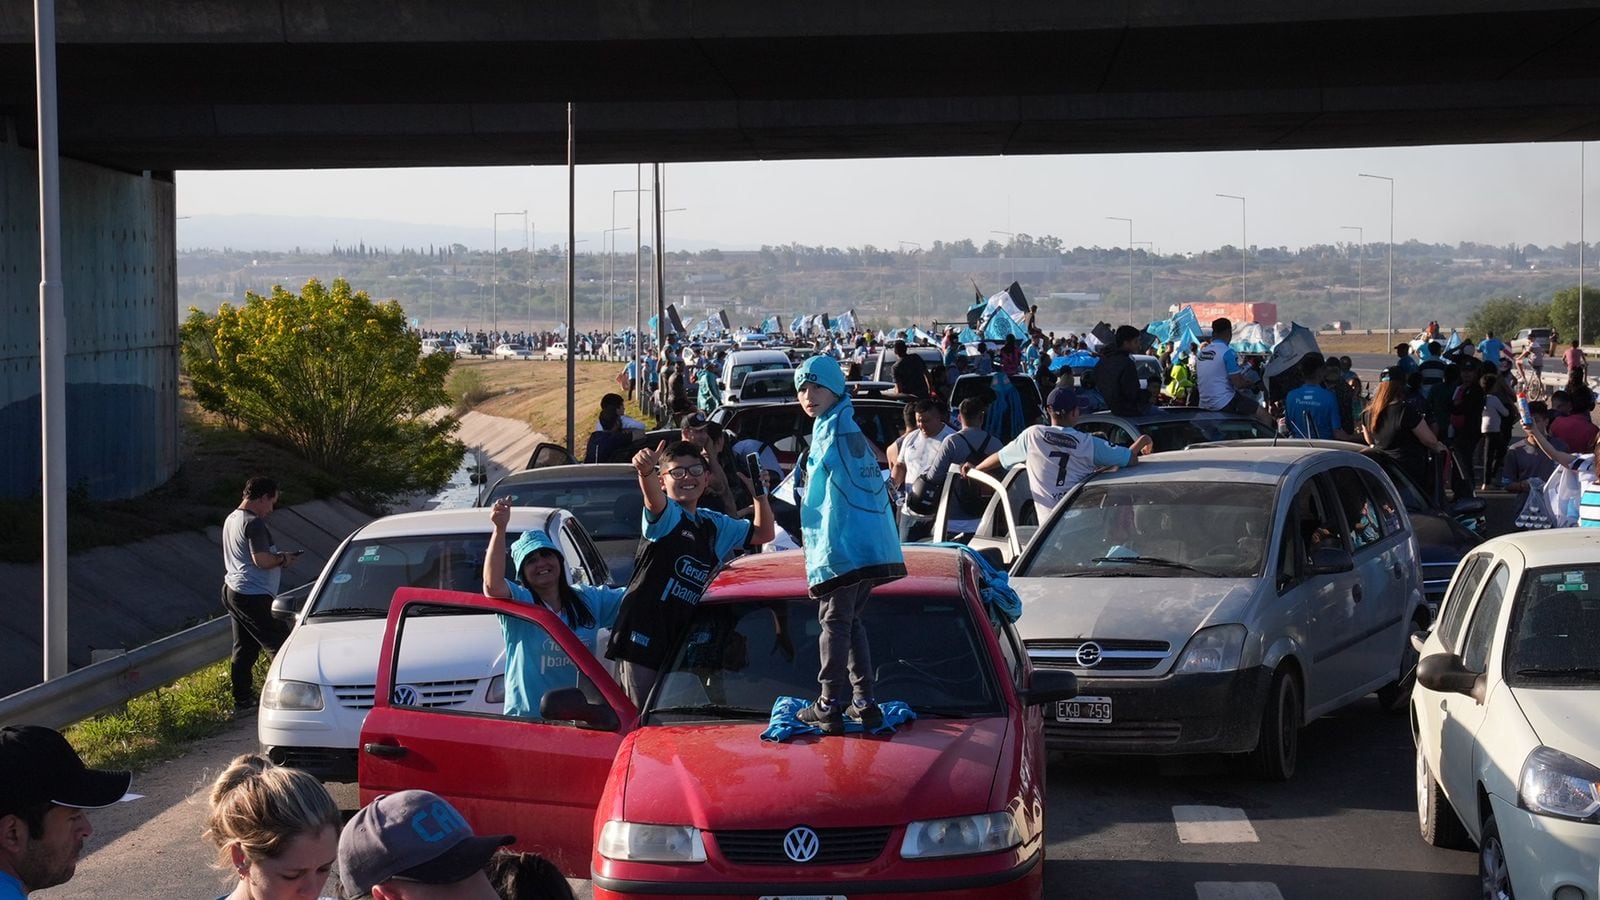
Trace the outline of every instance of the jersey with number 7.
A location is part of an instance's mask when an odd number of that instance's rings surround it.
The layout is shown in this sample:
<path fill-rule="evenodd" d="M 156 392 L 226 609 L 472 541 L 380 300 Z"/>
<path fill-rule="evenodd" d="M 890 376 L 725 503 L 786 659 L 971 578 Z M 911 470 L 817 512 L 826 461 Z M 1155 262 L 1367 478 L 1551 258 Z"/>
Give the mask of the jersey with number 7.
<path fill-rule="evenodd" d="M 1036 425 L 1027 428 L 999 452 L 1000 463 L 1008 469 L 1019 464 L 1025 464 L 1036 511 L 1040 520 L 1070 491 L 1100 467 L 1128 465 L 1133 457 L 1129 448 L 1114 447 L 1103 439 L 1064 426 Z"/>

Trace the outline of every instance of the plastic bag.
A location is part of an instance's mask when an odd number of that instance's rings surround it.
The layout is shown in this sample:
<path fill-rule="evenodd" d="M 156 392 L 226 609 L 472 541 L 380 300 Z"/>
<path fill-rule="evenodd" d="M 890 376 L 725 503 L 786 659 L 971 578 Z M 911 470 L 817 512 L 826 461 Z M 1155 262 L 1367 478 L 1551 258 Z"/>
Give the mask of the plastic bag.
<path fill-rule="evenodd" d="M 1564 466 L 1558 466 L 1545 483 L 1544 496 L 1555 527 L 1574 527 L 1578 525 L 1582 488 L 1579 477 L 1575 471 Z"/>
<path fill-rule="evenodd" d="M 1545 482 L 1535 476 L 1528 481 L 1529 490 L 1525 502 L 1514 521 L 1515 528 L 1525 530 L 1540 530 L 1554 528 L 1555 522 L 1545 496 Z"/>

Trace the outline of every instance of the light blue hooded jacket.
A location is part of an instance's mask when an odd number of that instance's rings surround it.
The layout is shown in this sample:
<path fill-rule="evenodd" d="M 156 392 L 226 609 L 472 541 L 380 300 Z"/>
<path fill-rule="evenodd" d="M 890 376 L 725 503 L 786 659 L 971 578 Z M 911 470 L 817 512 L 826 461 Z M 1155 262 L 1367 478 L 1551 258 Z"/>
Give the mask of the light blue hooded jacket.
<path fill-rule="evenodd" d="M 517 617 L 500 614 L 499 619 L 506 652 L 504 711 L 507 716 L 538 718 L 540 700 L 545 692 L 557 688 L 578 686 L 580 675 L 577 665 L 542 628 Z M 568 583 L 573 591 L 588 607 L 594 618 L 593 624 L 576 623 L 569 609 L 558 616 L 592 653 L 596 645 L 598 629 L 613 628 L 620 608 L 624 588 L 572 584 Z M 530 605 L 542 605 L 521 581 L 522 564 L 537 550 L 549 549 L 562 557 L 563 578 L 566 571 L 565 557 L 560 547 L 544 531 L 525 531 L 510 548 L 514 574 L 506 582 L 514 601 Z"/>
<path fill-rule="evenodd" d="M 816 418 L 805 462 L 800 508 L 809 595 L 819 598 L 858 582 L 885 583 L 906 576 L 900 541 L 888 495 L 875 454 L 856 421 L 840 367 L 830 356 L 810 356 L 795 372 L 796 387 L 812 382 L 835 393 L 840 399 Z"/>

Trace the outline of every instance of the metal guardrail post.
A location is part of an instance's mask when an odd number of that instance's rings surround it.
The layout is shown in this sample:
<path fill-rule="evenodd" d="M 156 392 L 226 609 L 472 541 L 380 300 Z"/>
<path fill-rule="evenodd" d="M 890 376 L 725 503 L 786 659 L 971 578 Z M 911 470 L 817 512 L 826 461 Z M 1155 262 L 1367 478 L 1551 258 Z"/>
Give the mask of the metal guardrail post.
<path fill-rule="evenodd" d="M 33 724 L 59 729 L 119 705 L 226 657 L 231 647 L 230 619 L 225 615 L 115 657 L 73 671 L 63 676 L 0 698 L 0 725 Z"/>

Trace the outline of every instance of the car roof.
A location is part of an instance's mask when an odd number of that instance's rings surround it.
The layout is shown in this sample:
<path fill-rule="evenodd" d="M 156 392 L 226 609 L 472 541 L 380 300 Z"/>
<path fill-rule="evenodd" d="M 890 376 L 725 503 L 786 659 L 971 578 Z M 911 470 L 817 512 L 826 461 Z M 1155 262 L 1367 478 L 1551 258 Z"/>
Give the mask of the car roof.
<path fill-rule="evenodd" d="M 799 549 L 745 556 L 735 560 L 719 572 L 703 597 L 701 603 L 720 603 L 756 599 L 778 599 L 804 597 L 808 594 L 804 552 Z M 976 576 L 975 563 L 958 548 L 905 545 L 903 551 L 907 576 L 873 588 L 874 595 L 953 596 L 956 585 Z"/>
<path fill-rule="evenodd" d="M 748 364 L 752 362 L 788 362 L 788 355 L 782 350 L 767 348 L 743 348 L 730 351 L 726 357 L 726 361 L 731 364 Z"/>
<path fill-rule="evenodd" d="M 1232 483 L 1277 484 L 1296 467 L 1333 455 L 1360 455 L 1352 450 L 1306 447 L 1299 443 L 1274 447 L 1269 444 L 1264 446 L 1222 447 L 1215 446 L 1174 451 L 1142 457 L 1137 464 L 1095 477 L 1096 481 L 1133 479 L 1142 480 L 1211 482 L 1220 486 Z"/>
<path fill-rule="evenodd" d="M 486 533 L 492 529 L 488 514 L 484 509 L 475 507 L 465 509 L 433 510 L 396 514 L 374 520 L 355 532 L 354 537 L 363 540 L 367 539 L 443 533 Z M 512 507 L 508 530 L 514 532 L 545 527 L 550 517 L 559 510 L 547 507 Z"/>
<path fill-rule="evenodd" d="M 503 476 L 494 486 L 551 481 L 565 481 L 632 480 L 636 478 L 636 470 L 631 464 L 619 463 L 602 463 L 598 464 L 577 464 L 550 466 L 516 471 Z"/>
<path fill-rule="evenodd" d="M 1528 568 L 1569 565 L 1593 565 L 1600 556 L 1600 529 L 1577 527 L 1563 529 L 1517 532 L 1493 538 L 1474 548 L 1471 552 L 1491 552 L 1502 555 L 1513 549 L 1520 554 Z"/>

